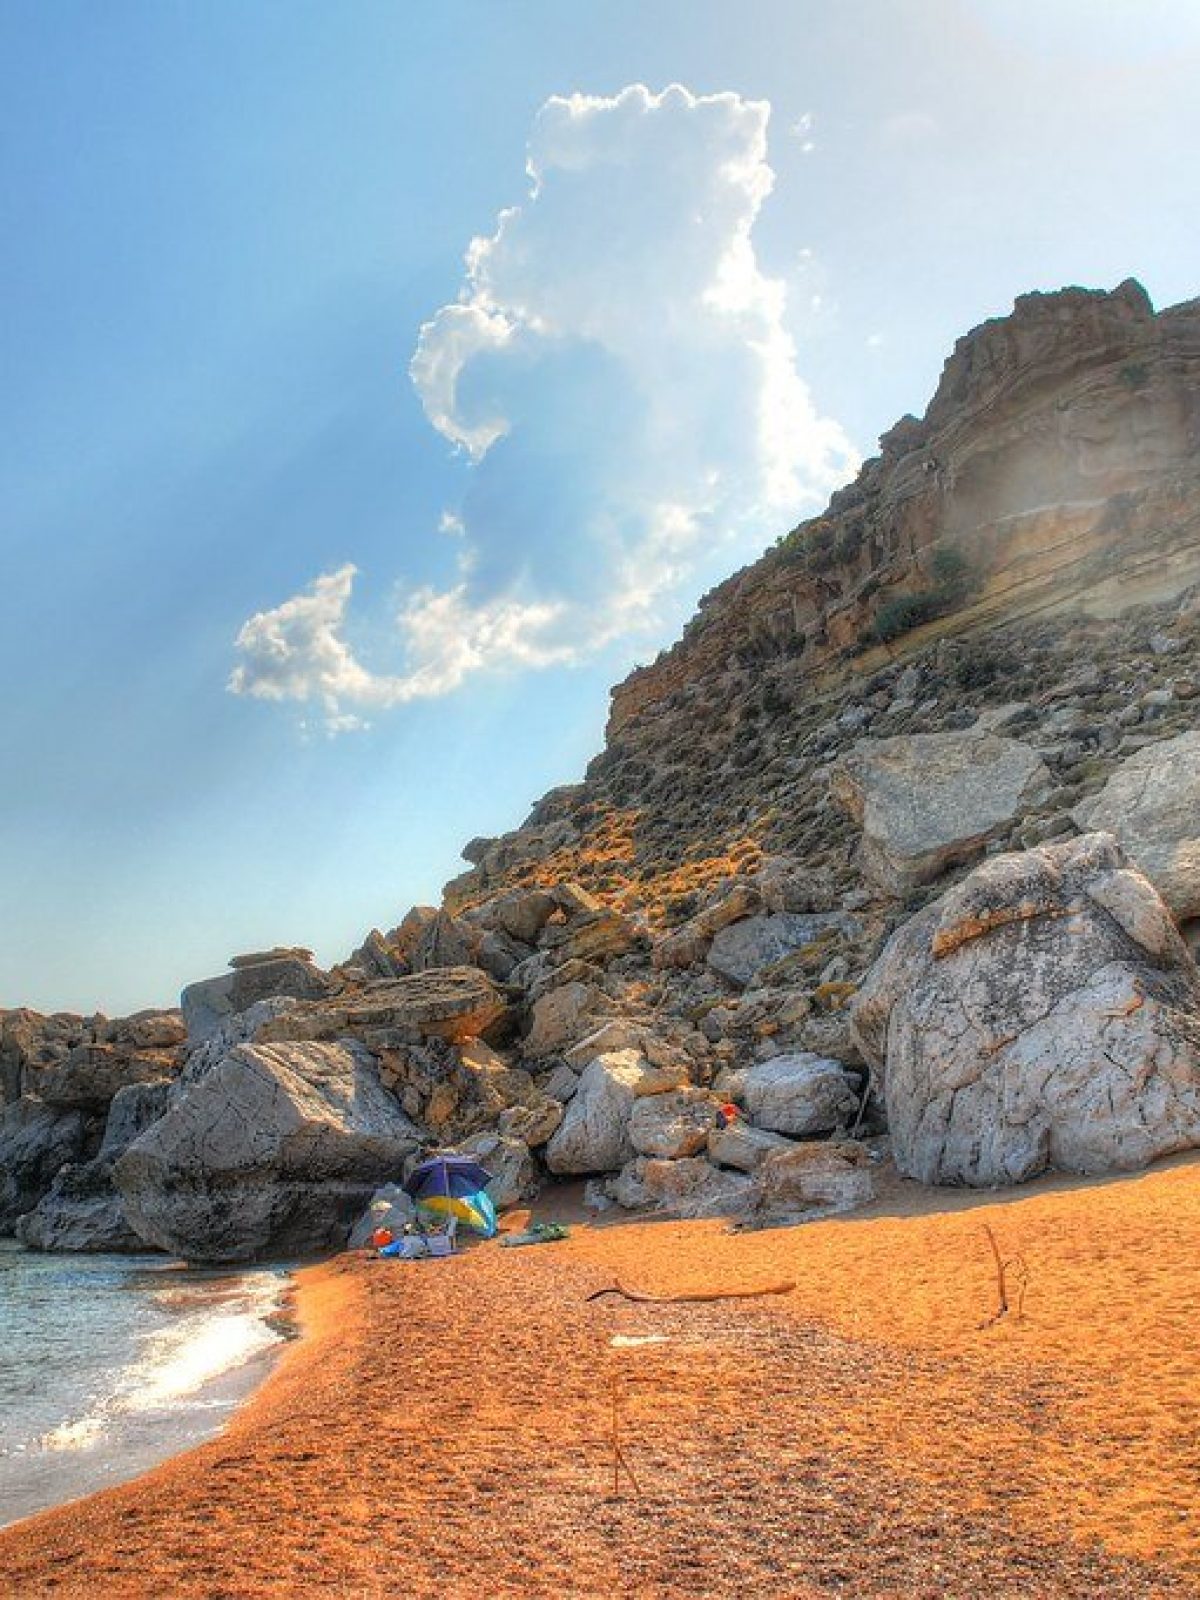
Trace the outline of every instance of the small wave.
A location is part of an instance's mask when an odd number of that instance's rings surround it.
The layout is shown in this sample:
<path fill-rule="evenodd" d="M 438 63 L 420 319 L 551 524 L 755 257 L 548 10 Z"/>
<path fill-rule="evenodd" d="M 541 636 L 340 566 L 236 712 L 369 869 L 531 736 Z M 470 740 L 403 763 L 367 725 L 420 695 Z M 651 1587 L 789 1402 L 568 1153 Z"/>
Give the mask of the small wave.
<path fill-rule="evenodd" d="M 238 1311 L 223 1310 L 183 1317 L 182 1325 L 161 1330 L 147 1339 L 140 1360 L 127 1376 L 128 1392 L 122 1398 L 122 1410 L 144 1410 L 165 1406 L 195 1394 L 216 1379 L 270 1349 L 280 1341 L 280 1335 L 263 1321 L 261 1309 L 248 1307 Z"/>
<path fill-rule="evenodd" d="M 36 1439 L 36 1449 L 49 1452 L 81 1452 L 94 1446 L 117 1426 L 120 1417 L 167 1410 L 182 1405 L 191 1410 L 216 1410 L 227 1404 L 219 1397 L 203 1396 L 201 1391 L 277 1345 L 284 1336 L 267 1320 L 278 1307 L 285 1282 L 273 1273 L 240 1282 L 234 1291 L 223 1285 L 217 1292 L 203 1292 L 191 1298 L 192 1310 L 179 1310 L 182 1298 L 170 1297 L 172 1321 L 142 1338 L 135 1358 L 122 1370 L 108 1393 L 93 1399 L 85 1414 L 65 1420 Z"/>
<path fill-rule="evenodd" d="M 106 1418 L 97 1412 L 72 1421 L 62 1423 L 42 1436 L 38 1441 L 40 1448 L 47 1451 L 70 1451 L 84 1449 L 94 1445 L 106 1430 Z"/>

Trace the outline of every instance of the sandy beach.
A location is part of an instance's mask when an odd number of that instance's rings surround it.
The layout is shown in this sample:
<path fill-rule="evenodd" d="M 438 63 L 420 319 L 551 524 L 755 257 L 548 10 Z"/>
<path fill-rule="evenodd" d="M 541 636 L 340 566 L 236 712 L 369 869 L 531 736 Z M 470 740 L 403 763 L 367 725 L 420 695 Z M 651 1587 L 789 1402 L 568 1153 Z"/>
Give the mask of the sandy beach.
<path fill-rule="evenodd" d="M 126 1485 L 27 1521 L 0 1535 L 0 1588 L 6 1595 L 207 1596 L 295 1595 L 780 1596 L 1182 1596 L 1200 1593 L 1199 1461 L 1196 1428 L 1200 1160 L 1192 1157 L 1122 1181 L 1044 1183 L 1002 1198 L 925 1190 L 895 1180 L 868 1214 L 802 1227 L 732 1235 L 721 1222 L 579 1225 L 568 1242 L 517 1251 L 478 1245 L 450 1261 L 403 1265 L 350 1255 L 301 1274 L 297 1300 L 303 1335 L 221 1438 Z M 997 1305 L 986 1225 L 1029 1269 L 1024 1312 L 983 1327 Z M 645 1305 L 591 1293 L 615 1282 L 655 1296 L 795 1284 L 785 1295 Z M 623 1451 L 634 1476 L 613 1493 L 613 1383 Z"/>

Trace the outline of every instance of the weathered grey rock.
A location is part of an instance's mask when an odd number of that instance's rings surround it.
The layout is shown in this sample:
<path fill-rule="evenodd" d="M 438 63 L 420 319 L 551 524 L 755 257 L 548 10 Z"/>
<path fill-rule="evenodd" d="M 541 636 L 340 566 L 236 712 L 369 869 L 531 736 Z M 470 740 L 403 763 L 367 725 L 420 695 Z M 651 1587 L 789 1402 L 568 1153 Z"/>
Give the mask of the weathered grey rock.
<path fill-rule="evenodd" d="M 1099 793 L 1075 806 L 1071 816 L 1082 829 L 1110 831 L 1157 890 L 1177 921 L 1200 916 L 1200 731 L 1189 731 L 1141 750 L 1120 765 Z"/>
<path fill-rule="evenodd" d="M 418 1133 L 380 1083 L 373 1058 L 356 1044 L 261 1044 L 237 1046 L 222 1062 L 178 1094 L 167 1113 L 129 1146 L 113 1168 L 129 1222 L 146 1242 L 194 1261 L 233 1261 L 338 1248 L 378 1185 L 395 1174 L 418 1141 Z"/>
<path fill-rule="evenodd" d="M 719 1166 L 734 1168 L 747 1173 L 755 1172 L 767 1155 L 779 1150 L 791 1149 L 791 1141 L 779 1134 L 755 1127 L 740 1119 L 712 1128 L 708 1135 L 707 1146 L 709 1160 Z"/>
<path fill-rule="evenodd" d="M 530 1030 L 524 1042 L 526 1056 L 536 1059 L 558 1054 L 595 1029 L 597 1014 L 605 1003 L 604 996 L 595 985 L 584 982 L 572 982 L 548 991 L 536 1000 L 532 1008 Z"/>
<path fill-rule="evenodd" d="M 82 1165 L 72 1163 L 60 1168 L 49 1189 L 33 1210 L 16 1221 L 15 1236 L 29 1248 L 46 1251 L 94 1252 L 99 1251 L 124 1252 L 148 1248 L 130 1226 L 112 1178 L 113 1163 L 141 1133 L 167 1111 L 172 1085 L 170 1079 L 156 1082 L 131 1084 L 119 1090 L 110 1105 L 102 1145 L 95 1159 Z"/>
<path fill-rule="evenodd" d="M 533 953 L 530 947 L 519 942 L 501 930 L 489 930 L 481 935 L 474 954 L 474 962 L 498 982 L 507 983 L 521 964 L 530 959 Z"/>
<path fill-rule="evenodd" d="M 169 1079 L 128 1085 L 117 1092 L 109 1107 L 103 1139 L 97 1159 L 111 1164 L 130 1144 L 165 1113 L 170 1102 L 172 1083 Z"/>
<path fill-rule="evenodd" d="M 635 1151 L 641 1155 L 672 1159 L 693 1156 L 706 1149 L 710 1131 L 716 1122 L 716 1102 L 710 1094 L 701 1089 L 683 1088 L 637 1099 L 632 1107 L 629 1123 L 629 1139 Z"/>
<path fill-rule="evenodd" d="M 14 1236 L 29 1249 L 64 1252 L 130 1252 L 148 1249 L 129 1225 L 111 1179 L 111 1164 L 97 1160 L 81 1165 L 67 1165 L 59 1170 L 52 1185 L 34 1210 L 16 1220 Z"/>
<path fill-rule="evenodd" d="M 283 995 L 302 1000 L 316 1000 L 329 993 L 332 985 L 328 976 L 301 955 L 289 952 L 278 955 L 272 952 L 252 959 L 249 965 L 240 965 L 229 973 L 189 985 L 181 995 L 181 1007 L 189 1042 L 193 1047 L 211 1036 L 229 1016 L 242 1012 L 257 1001 L 272 996 Z M 251 958 L 233 958 L 242 962 Z"/>
<path fill-rule="evenodd" d="M 581 1074 L 575 1095 L 568 1103 L 562 1123 L 546 1147 L 546 1162 L 551 1171 L 558 1174 L 587 1174 L 614 1171 L 635 1155 L 629 1135 L 629 1123 L 635 1099 L 647 1093 L 661 1093 L 671 1086 L 661 1071 L 652 1067 L 638 1051 L 625 1049 L 596 1057 Z"/>
<path fill-rule="evenodd" d="M 767 1155 L 756 1171 L 756 1210 L 761 1220 L 785 1220 L 790 1214 L 813 1212 L 825 1215 L 856 1209 L 874 1200 L 875 1186 L 869 1154 L 864 1146 L 850 1139 L 797 1144 Z"/>
<path fill-rule="evenodd" d="M 99 1032 L 100 1041 L 121 1046 L 133 1051 L 170 1049 L 182 1044 L 186 1037 L 186 1027 L 180 1009 L 146 1010 L 108 1022 Z"/>
<path fill-rule="evenodd" d="M 470 916 L 486 928 L 499 930 L 521 944 L 531 946 L 535 944 L 541 931 L 559 907 L 555 895 L 549 890 L 533 888 L 513 890 L 498 896 L 479 907 Z"/>
<path fill-rule="evenodd" d="M 549 1076 L 542 1085 L 545 1094 L 565 1106 L 574 1096 L 578 1088 L 579 1074 L 564 1062 L 559 1062 L 554 1067 Z"/>
<path fill-rule="evenodd" d="M 520 1140 L 530 1149 L 539 1148 L 548 1142 L 563 1120 L 564 1103 L 546 1094 L 529 1104 L 511 1106 L 501 1113 L 496 1125 L 496 1131 Z"/>
<path fill-rule="evenodd" d="M 351 1229 L 347 1242 L 347 1249 L 362 1249 L 370 1246 L 375 1230 L 387 1228 L 398 1238 L 406 1225 L 413 1221 L 416 1215 L 415 1203 L 403 1188 L 396 1184 L 386 1184 L 377 1189 L 371 1198 L 370 1203 Z"/>
<path fill-rule="evenodd" d="M 157 1081 L 174 1072 L 176 1063 L 173 1051 L 127 1051 L 116 1045 L 100 1044 L 81 1044 L 71 1051 L 63 1063 L 42 1073 L 38 1081 L 39 1097 L 48 1104 L 65 1109 L 103 1110 L 117 1093 L 127 1085 Z"/>
<path fill-rule="evenodd" d="M 444 911 L 440 911 L 418 938 L 411 957 L 411 966 L 414 974 L 441 968 L 461 968 L 473 962 L 478 943 L 478 934 L 464 923 Z"/>
<path fill-rule="evenodd" d="M 30 1096 L 25 1096 L 0 1110 L 0 1233 L 9 1233 L 16 1218 L 33 1209 L 49 1189 L 59 1168 L 77 1159 L 84 1143 L 85 1123 L 82 1112 L 60 1110 Z"/>
<path fill-rule="evenodd" d="M 349 962 L 363 970 L 369 979 L 391 979 L 406 975 L 410 970 L 409 962 L 400 955 L 398 950 L 393 948 L 379 929 L 371 929 L 361 946 L 352 953 Z"/>
<path fill-rule="evenodd" d="M 938 877 L 948 866 L 971 859 L 990 840 L 1007 830 L 1050 784 L 1050 774 L 1038 753 L 1019 741 L 969 730 L 861 741 L 831 773 L 831 793 L 861 827 L 860 863 L 865 874 L 887 893 L 899 896 Z"/>
<path fill-rule="evenodd" d="M 796 1137 L 828 1132 L 851 1123 L 859 1106 L 855 1083 L 845 1071 L 841 1063 L 805 1052 L 782 1054 L 747 1068 L 742 1085 L 742 1096 L 750 1121 L 757 1127 Z"/>
<path fill-rule="evenodd" d="M 1169 1152 L 1200 1144 L 1200 975 L 1152 885 L 1129 865 L 1112 836 L 1095 834 L 1026 852 L 995 857 L 898 931 L 872 970 L 854 1004 L 853 1021 L 866 1057 L 882 1077 L 896 1162 L 901 1171 L 922 1181 L 986 1186 L 1021 1182 L 1049 1168 L 1085 1172 L 1136 1169 Z"/>
<path fill-rule="evenodd" d="M 195 1081 L 225 1058 L 237 1044 L 253 1042 L 264 1027 L 298 1008 L 302 1003 L 288 996 L 272 996 L 256 1002 L 242 1011 L 224 1018 L 214 1032 L 188 1053 L 180 1077 L 181 1085 Z"/>
<path fill-rule="evenodd" d="M 755 1192 L 753 1180 L 739 1172 L 719 1170 L 702 1157 L 691 1157 L 675 1160 L 637 1156 L 604 1185 L 606 1194 L 627 1209 L 652 1208 L 661 1213 L 686 1219 L 742 1214 L 752 1204 Z"/>
<path fill-rule="evenodd" d="M 750 985 L 759 973 L 813 942 L 830 930 L 849 931 L 855 924 L 843 913 L 803 915 L 788 912 L 751 917 L 724 927 L 715 935 L 707 956 L 708 965 L 727 979 L 744 987 Z"/>
<path fill-rule="evenodd" d="M 507 1004 L 493 982 L 479 968 L 467 967 L 430 969 L 388 982 L 374 982 L 362 991 L 338 995 L 323 1001 L 300 1004 L 258 1028 L 256 1037 L 265 1042 L 281 1040 L 329 1040 L 383 1030 L 405 1040 L 440 1039 L 454 1044 L 472 1040 L 489 1031 L 505 1014 Z"/>

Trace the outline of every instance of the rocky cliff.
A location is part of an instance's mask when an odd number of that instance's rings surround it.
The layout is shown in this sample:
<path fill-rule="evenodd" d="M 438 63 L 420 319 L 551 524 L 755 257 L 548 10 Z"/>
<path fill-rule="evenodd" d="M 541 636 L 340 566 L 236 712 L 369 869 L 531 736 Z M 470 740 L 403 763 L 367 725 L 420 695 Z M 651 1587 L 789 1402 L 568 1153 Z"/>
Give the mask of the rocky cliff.
<path fill-rule="evenodd" d="M 1200 645 L 1200 301 L 1156 314 L 1137 284 L 1031 296 L 958 342 L 923 418 L 904 417 L 830 507 L 706 597 L 678 645 L 615 689 L 606 745 L 580 783 L 551 792 L 510 835 L 472 841 L 440 907 L 417 907 L 326 974 L 296 949 L 236 958 L 230 973 L 189 986 L 177 1013 L 116 1023 L 9 1012 L 0 1018 L 2 1220 L 33 1246 L 65 1248 L 139 1240 L 201 1259 L 234 1259 L 336 1245 L 374 1190 L 432 1147 L 467 1149 L 488 1164 L 502 1204 L 555 1177 L 588 1176 L 595 1204 L 733 1214 L 747 1222 L 807 1216 L 868 1200 L 881 1160 L 924 1182 L 1014 1183 L 1052 1166 L 1093 1172 L 1133 1167 L 1200 1139 Z"/>

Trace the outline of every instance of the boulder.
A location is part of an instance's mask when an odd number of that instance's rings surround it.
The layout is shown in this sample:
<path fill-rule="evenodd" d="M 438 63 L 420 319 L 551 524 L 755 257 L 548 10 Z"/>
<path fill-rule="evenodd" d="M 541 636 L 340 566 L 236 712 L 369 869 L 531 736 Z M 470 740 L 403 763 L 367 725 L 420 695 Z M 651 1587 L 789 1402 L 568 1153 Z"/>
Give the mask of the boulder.
<path fill-rule="evenodd" d="M 521 1140 L 528 1148 L 535 1149 L 545 1145 L 563 1121 L 564 1105 L 559 1099 L 546 1095 L 529 1104 L 512 1106 L 504 1111 L 497 1120 L 496 1130 Z"/>
<path fill-rule="evenodd" d="M 1200 1144 L 1200 975 L 1160 898 L 1109 835 L 1097 834 L 989 860 L 894 934 L 853 1003 L 853 1023 L 866 1058 L 881 1076 L 897 1167 L 920 1181 L 988 1186 L 1021 1182 L 1049 1168 L 1085 1173 L 1138 1169 L 1162 1154 Z"/>
<path fill-rule="evenodd" d="M 439 911 L 436 916 L 425 928 L 416 942 L 411 958 L 411 966 L 414 973 L 444 968 L 458 968 L 472 965 L 478 943 L 478 936 L 465 924 L 444 911 Z"/>
<path fill-rule="evenodd" d="M 59 1169 L 78 1158 L 85 1139 L 85 1119 L 79 1110 L 64 1111 L 48 1105 L 33 1096 L 24 1096 L 0 1110 L 0 1234 L 10 1232 L 17 1217 L 33 1209 L 48 1191 Z"/>
<path fill-rule="evenodd" d="M 857 1085 L 839 1062 L 804 1052 L 793 1052 L 756 1063 L 745 1071 L 740 1089 L 749 1120 L 758 1128 L 797 1137 L 828 1132 L 851 1123 L 858 1109 Z"/>
<path fill-rule="evenodd" d="M 652 1208 L 660 1212 L 685 1219 L 737 1215 L 746 1211 L 754 1199 L 754 1181 L 740 1172 L 720 1171 L 701 1156 L 674 1160 L 638 1156 L 604 1185 L 607 1196 L 627 1209 Z"/>
<path fill-rule="evenodd" d="M 791 1213 L 816 1211 L 824 1215 L 850 1210 L 870 1203 L 874 1199 L 875 1187 L 869 1153 L 864 1145 L 848 1139 L 797 1144 L 767 1154 L 756 1171 L 756 1210 L 761 1220 L 785 1220 Z"/>
<path fill-rule="evenodd" d="M 178 1093 L 167 1112 L 128 1147 L 114 1165 L 114 1177 L 130 1222 L 144 1241 L 190 1260 L 218 1262 L 300 1254 L 340 1247 L 377 1186 L 400 1171 L 404 1159 L 417 1145 L 418 1133 L 380 1083 L 373 1058 L 356 1044 L 260 1044 L 238 1046 L 220 1063 Z"/>
<path fill-rule="evenodd" d="M 637 1099 L 632 1107 L 629 1123 L 629 1139 L 635 1151 L 640 1155 L 673 1159 L 696 1155 L 705 1149 L 716 1119 L 716 1103 L 710 1094 L 701 1089 L 683 1088 Z"/>
<path fill-rule="evenodd" d="M 1050 783 L 1050 773 L 1037 752 L 1020 741 L 972 730 L 863 740 L 832 770 L 831 793 L 862 830 L 859 858 L 863 873 L 888 894 L 902 897 L 916 887 L 937 878 L 947 867 L 970 859 L 1022 817 Z"/>
<path fill-rule="evenodd" d="M 1081 829 L 1112 832 L 1143 874 L 1149 878 L 1175 918 L 1180 921 L 1200 917 L 1200 731 L 1190 731 L 1143 749 L 1119 765 L 1099 794 L 1082 801 L 1071 814 Z"/>
<path fill-rule="evenodd" d="M 50 1068 L 38 1076 L 38 1095 L 47 1104 L 66 1109 L 103 1110 L 126 1085 L 154 1082 L 174 1073 L 176 1060 L 174 1051 L 150 1051 L 130 1052 L 116 1045 L 91 1043 L 78 1045 L 60 1065 Z"/>
<path fill-rule="evenodd" d="M 577 981 L 550 990 L 534 1002 L 531 1013 L 531 1026 L 523 1046 L 525 1054 L 534 1059 L 558 1054 L 595 1030 L 597 1014 L 606 1001 L 604 995 L 594 984 Z"/>
<path fill-rule="evenodd" d="M 500 931 L 518 943 L 533 946 L 542 930 L 558 908 L 558 902 L 552 891 L 536 888 L 513 890 L 498 896 L 477 908 L 470 916 L 485 928 Z"/>
<path fill-rule="evenodd" d="M 565 923 L 548 925 L 542 932 L 539 943 L 560 961 L 573 960 L 605 963 L 638 947 L 642 942 L 642 935 L 630 918 L 611 908 L 601 907 L 593 911 L 583 912 L 573 916 Z"/>
<path fill-rule="evenodd" d="M 747 1173 L 754 1173 L 768 1154 L 792 1148 L 792 1142 L 779 1134 L 755 1127 L 739 1119 L 729 1123 L 713 1127 L 708 1134 L 707 1149 L 709 1160 L 719 1166 L 734 1168 Z"/>
<path fill-rule="evenodd" d="M 99 1035 L 101 1042 L 118 1045 L 134 1051 L 151 1050 L 169 1050 L 185 1042 L 187 1030 L 180 1009 L 163 1010 L 145 1010 L 124 1018 L 114 1019 L 102 1028 Z"/>
<path fill-rule="evenodd" d="M 181 995 L 181 1007 L 189 1043 L 195 1046 L 214 1034 L 227 1017 L 240 1013 L 264 997 L 283 995 L 302 1000 L 315 1000 L 327 995 L 333 987 L 328 975 L 312 964 L 304 952 L 268 952 L 250 957 L 235 957 L 233 970 L 226 974 L 189 985 Z"/>
<path fill-rule="evenodd" d="M 599 1173 L 616 1170 L 636 1154 L 629 1136 L 629 1124 L 635 1099 L 649 1093 L 660 1093 L 672 1086 L 661 1071 L 653 1068 L 637 1050 L 620 1050 L 596 1057 L 581 1074 L 576 1092 L 567 1105 L 562 1122 L 545 1149 L 548 1169 L 559 1175 Z"/>
<path fill-rule="evenodd" d="M 714 937 L 707 956 L 708 965 L 722 976 L 742 987 L 749 986 L 759 973 L 817 940 L 831 931 L 847 932 L 853 929 L 853 921 L 842 913 L 803 915 L 788 912 L 750 917 L 722 928 Z"/>

